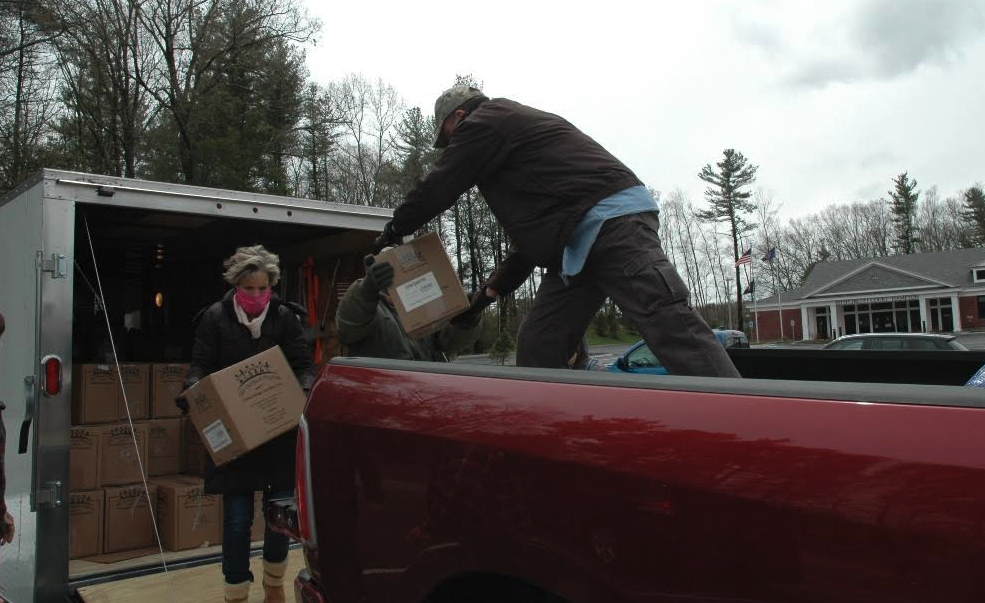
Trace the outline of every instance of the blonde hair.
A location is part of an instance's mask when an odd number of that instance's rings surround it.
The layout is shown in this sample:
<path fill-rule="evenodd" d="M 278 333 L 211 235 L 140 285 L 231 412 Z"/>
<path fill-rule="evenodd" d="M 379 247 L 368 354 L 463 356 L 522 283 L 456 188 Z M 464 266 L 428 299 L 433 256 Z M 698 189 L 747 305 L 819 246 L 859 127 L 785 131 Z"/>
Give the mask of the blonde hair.
<path fill-rule="evenodd" d="M 276 286 L 279 281 L 280 272 L 279 265 L 279 257 L 265 249 L 262 245 L 256 245 L 237 248 L 236 252 L 224 261 L 223 266 L 226 270 L 223 275 L 224 280 L 231 285 L 236 286 L 242 278 L 261 270 L 267 272 L 271 287 Z"/>

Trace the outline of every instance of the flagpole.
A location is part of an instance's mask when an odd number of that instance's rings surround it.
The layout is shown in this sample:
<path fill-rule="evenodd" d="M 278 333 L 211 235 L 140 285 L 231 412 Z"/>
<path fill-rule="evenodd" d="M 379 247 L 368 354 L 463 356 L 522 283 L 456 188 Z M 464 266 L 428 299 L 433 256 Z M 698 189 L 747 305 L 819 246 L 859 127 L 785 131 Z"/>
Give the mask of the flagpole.
<path fill-rule="evenodd" d="M 760 340 L 758 326 L 758 310 L 756 297 L 754 287 L 751 295 L 753 299 L 754 309 L 755 340 L 758 344 Z"/>
<path fill-rule="evenodd" d="M 780 337 L 781 341 L 785 339 L 784 334 L 783 327 L 782 304 L 781 292 L 777 286 L 775 268 L 772 261 L 770 262 L 771 270 L 771 274 L 774 286 L 774 290 L 776 291 L 777 297 Z"/>

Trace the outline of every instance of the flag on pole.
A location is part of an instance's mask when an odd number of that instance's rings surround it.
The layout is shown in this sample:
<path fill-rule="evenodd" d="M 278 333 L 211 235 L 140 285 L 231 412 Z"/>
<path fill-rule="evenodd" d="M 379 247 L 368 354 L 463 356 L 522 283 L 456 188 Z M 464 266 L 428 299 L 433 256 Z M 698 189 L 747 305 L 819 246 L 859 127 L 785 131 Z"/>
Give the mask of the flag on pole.
<path fill-rule="evenodd" d="M 747 264 L 750 264 L 752 260 L 752 249 L 750 248 L 744 252 L 735 263 L 736 266 Z"/>
<path fill-rule="evenodd" d="M 750 282 L 744 290 L 742 294 L 745 295 L 750 294 L 754 294 L 755 290 L 755 282 L 756 281 L 752 280 Z"/>
<path fill-rule="evenodd" d="M 776 247 L 772 247 L 765 256 L 761 258 L 763 262 L 771 263 L 776 256 L 777 252 Z"/>

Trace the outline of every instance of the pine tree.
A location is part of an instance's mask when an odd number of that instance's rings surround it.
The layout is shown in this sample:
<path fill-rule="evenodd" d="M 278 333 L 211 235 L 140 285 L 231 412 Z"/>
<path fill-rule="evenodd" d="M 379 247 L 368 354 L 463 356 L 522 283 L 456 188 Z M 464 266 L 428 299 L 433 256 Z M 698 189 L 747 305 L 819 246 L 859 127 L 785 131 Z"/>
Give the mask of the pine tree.
<path fill-rule="evenodd" d="M 490 359 L 499 363 L 504 366 L 506 361 L 515 349 L 515 343 L 508 331 L 502 329 L 489 354 Z"/>
<path fill-rule="evenodd" d="M 723 160 L 716 164 L 717 170 L 707 163 L 699 174 L 699 178 L 710 185 L 705 190 L 705 197 L 711 205 L 710 209 L 697 212 L 698 217 L 703 220 L 728 223 L 732 241 L 734 261 L 738 261 L 740 254 L 740 239 L 742 235 L 754 229 L 755 225 L 745 221 L 743 216 L 756 211 L 756 206 L 750 199 L 752 193 L 745 189 L 755 181 L 758 167 L 749 163 L 742 153 L 731 149 L 724 149 Z M 737 306 L 737 314 L 740 325 L 742 314 L 742 288 L 740 266 L 734 265 Z"/>
<path fill-rule="evenodd" d="M 965 208 L 963 214 L 964 218 L 968 221 L 972 235 L 972 243 L 975 245 L 985 245 L 985 192 L 980 185 L 969 187 L 963 194 L 963 201 Z"/>
<path fill-rule="evenodd" d="M 916 190 L 917 181 L 908 178 L 907 172 L 903 172 L 894 179 L 894 189 L 887 192 L 891 197 L 890 206 L 893 217 L 895 236 L 894 246 L 897 253 L 902 254 L 911 254 L 915 252 L 915 244 L 921 241 L 917 236 L 916 221 L 917 204 L 920 192 Z"/>

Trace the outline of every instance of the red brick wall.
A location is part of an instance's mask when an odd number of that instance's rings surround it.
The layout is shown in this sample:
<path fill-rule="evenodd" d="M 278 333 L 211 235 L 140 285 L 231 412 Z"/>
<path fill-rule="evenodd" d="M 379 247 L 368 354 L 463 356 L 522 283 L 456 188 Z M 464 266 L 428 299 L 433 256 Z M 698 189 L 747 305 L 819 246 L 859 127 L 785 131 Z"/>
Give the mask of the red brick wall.
<path fill-rule="evenodd" d="M 977 296 L 971 296 L 967 297 L 959 297 L 960 317 L 962 328 L 985 327 L 985 317 L 980 318 L 978 315 L 978 305 Z"/>
<path fill-rule="evenodd" d="M 759 339 L 763 341 L 780 339 L 779 314 L 776 310 L 768 311 L 760 309 L 758 313 L 758 321 Z M 803 338 L 803 327 L 801 323 L 801 312 L 800 308 L 790 309 L 784 308 L 783 313 L 783 334 L 785 339 L 790 340 L 794 339 L 799 340 Z M 754 341 L 755 335 L 755 326 L 749 333 L 750 340 Z M 794 333 L 791 333 L 790 321 L 795 320 Z"/>

